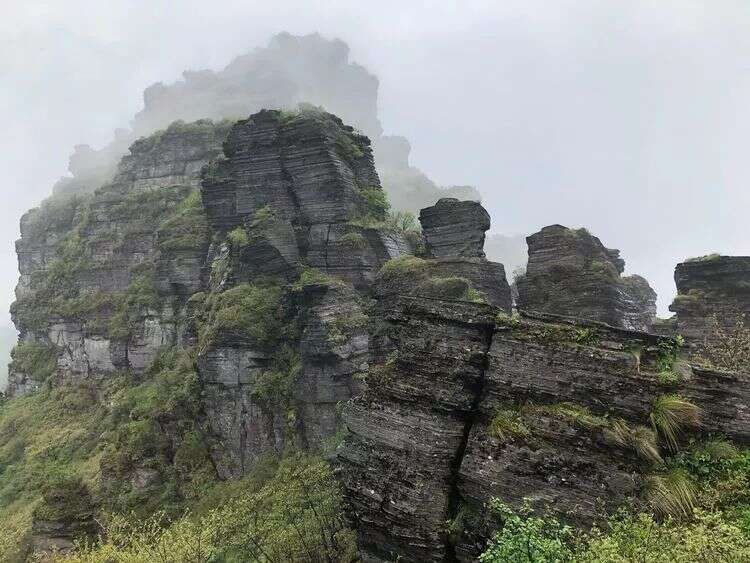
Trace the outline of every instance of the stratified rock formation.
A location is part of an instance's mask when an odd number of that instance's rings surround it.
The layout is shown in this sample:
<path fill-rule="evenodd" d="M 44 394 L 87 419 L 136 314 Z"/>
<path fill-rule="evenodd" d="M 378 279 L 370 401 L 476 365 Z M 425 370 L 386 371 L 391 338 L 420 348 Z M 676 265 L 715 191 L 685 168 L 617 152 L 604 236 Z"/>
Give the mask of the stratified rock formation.
<path fill-rule="evenodd" d="M 678 294 L 669 309 L 676 313 L 676 331 L 698 348 L 711 343 L 716 334 L 716 329 L 728 331 L 732 331 L 739 322 L 748 323 L 750 312 L 750 257 L 710 255 L 692 259 L 677 265 L 674 276 Z"/>
<path fill-rule="evenodd" d="M 600 321 L 613 326 L 637 330 L 648 330 L 656 318 L 656 295 L 644 278 L 635 275 L 623 277 L 624 263 L 617 250 L 604 247 L 600 240 L 583 229 L 574 230 L 558 225 L 551 225 L 528 237 L 529 259 L 525 274 L 517 280 L 519 309 L 557 314 Z"/>
<path fill-rule="evenodd" d="M 486 260 L 484 250 L 485 233 L 491 226 L 489 213 L 476 201 L 462 201 L 452 198 L 442 198 L 436 205 L 423 209 L 420 214 L 420 221 L 422 226 L 426 257 L 430 259 L 430 272 L 433 277 L 453 278 L 462 278 L 468 280 L 475 289 L 485 296 L 488 302 L 510 312 L 512 305 L 510 291 L 503 265 Z"/>
<path fill-rule="evenodd" d="M 498 526 L 487 506 L 494 497 L 517 508 L 528 498 L 536 508 L 550 510 L 568 522 L 585 527 L 621 506 L 643 506 L 646 480 L 660 456 L 658 439 L 649 425 L 649 417 L 660 397 L 676 392 L 703 408 L 702 430 L 746 443 L 750 440 L 750 417 L 745 407 L 750 397 L 750 382 L 746 377 L 694 368 L 689 378 L 667 382 L 659 377 L 665 359 L 662 352 L 669 338 L 549 315 L 500 316 L 492 306 L 390 294 L 377 304 L 382 324 L 373 343 L 365 393 L 351 403 L 346 418 L 349 435 L 339 450 L 343 481 L 365 561 L 474 561 Z"/>

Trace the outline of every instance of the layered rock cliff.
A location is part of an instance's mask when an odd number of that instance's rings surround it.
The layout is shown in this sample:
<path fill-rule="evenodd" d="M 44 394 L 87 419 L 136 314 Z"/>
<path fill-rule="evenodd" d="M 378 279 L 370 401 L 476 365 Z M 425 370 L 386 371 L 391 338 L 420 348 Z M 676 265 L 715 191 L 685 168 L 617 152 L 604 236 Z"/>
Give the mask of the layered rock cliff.
<path fill-rule="evenodd" d="M 551 225 L 528 237 L 529 258 L 525 274 L 517 280 L 518 292 L 518 306 L 522 309 L 598 320 L 619 327 L 647 331 L 656 319 L 656 295 L 642 276 L 622 276 L 625 264 L 617 250 L 606 248 L 599 240 L 584 229 L 573 230 L 559 225 Z"/>
<path fill-rule="evenodd" d="M 746 376 L 690 367 L 679 359 L 679 342 L 674 339 L 566 316 L 527 312 L 513 317 L 490 305 L 465 299 L 458 303 L 442 296 L 419 291 L 380 291 L 376 317 L 382 322 L 370 347 L 370 365 L 363 394 L 351 402 L 345 416 L 349 434 L 339 451 L 343 482 L 365 561 L 413 561 L 476 560 L 499 523 L 488 508 L 492 498 L 520 508 L 528 499 L 536 509 L 553 511 L 566 521 L 585 528 L 620 507 L 646 507 L 647 483 L 668 450 L 664 437 L 656 433 L 652 422 L 663 398 L 679 396 L 702 408 L 701 430 L 707 434 L 720 433 L 744 444 L 750 439 L 746 405 L 750 399 L 750 381 Z M 400 287 L 394 280 L 412 278 L 412 271 L 386 268 L 378 283 L 389 288 Z M 466 233 L 467 252 L 479 251 L 471 232 Z"/>
<path fill-rule="evenodd" d="M 669 309 L 677 314 L 675 330 L 682 335 L 698 350 L 716 343 L 721 331 L 730 332 L 736 328 L 738 323 L 745 324 L 750 313 L 750 257 L 710 255 L 704 257 L 692 259 L 677 265 L 674 276 L 678 294 Z"/>

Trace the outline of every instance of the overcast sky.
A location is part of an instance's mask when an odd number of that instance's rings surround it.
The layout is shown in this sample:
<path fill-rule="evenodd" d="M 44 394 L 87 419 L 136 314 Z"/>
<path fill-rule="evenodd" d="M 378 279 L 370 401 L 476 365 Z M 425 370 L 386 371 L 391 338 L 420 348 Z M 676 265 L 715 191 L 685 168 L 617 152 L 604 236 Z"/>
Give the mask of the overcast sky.
<path fill-rule="evenodd" d="M 413 146 L 413 162 L 441 184 L 475 184 L 484 194 L 496 232 L 528 234 L 550 223 L 587 227 L 608 246 L 621 248 L 629 272 L 644 274 L 659 293 L 662 313 L 673 296 L 673 265 L 686 257 L 709 253 L 750 254 L 747 224 L 750 170 L 750 2 L 743 0 L 580 0 L 420 2 L 258 1 L 60 0 L 52 2 L 4 0 L 0 26 L 0 167 L 5 197 L 0 208 L 0 310 L 8 310 L 17 274 L 13 248 L 19 215 L 48 195 L 55 180 L 64 173 L 74 143 L 102 145 L 142 107 L 142 90 L 155 81 L 176 81 L 184 69 L 222 68 L 235 56 L 262 45 L 277 31 L 338 37 L 350 44 L 352 57 L 380 78 L 380 115 L 386 132 L 407 135 Z"/>

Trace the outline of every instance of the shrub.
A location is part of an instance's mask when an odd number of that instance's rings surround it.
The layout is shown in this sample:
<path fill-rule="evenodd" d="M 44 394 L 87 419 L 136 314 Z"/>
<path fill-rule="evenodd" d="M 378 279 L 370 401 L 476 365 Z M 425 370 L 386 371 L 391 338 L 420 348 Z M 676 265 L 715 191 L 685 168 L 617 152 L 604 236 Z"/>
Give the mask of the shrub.
<path fill-rule="evenodd" d="M 227 238 L 232 246 L 236 249 L 240 249 L 246 247 L 250 241 L 247 232 L 244 227 L 238 226 L 231 231 L 227 234 Z"/>
<path fill-rule="evenodd" d="M 11 352 L 11 369 L 18 372 L 25 374 L 33 380 L 39 382 L 44 382 L 56 371 L 57 365 L 58 351 L 56 347 L 48 344 L 43 344 L 32 342 L 19 342 Z"/>
<path fill-rule="evenodd" d="M 335 148 L 339 156 L 350 163 L 364 156 L 364 152 L 357 142 L 350 135 L 343 131 L 340 131 L 336 136 L 334 144 L 335 144 Z"/>
<path fill-rule="evenodd" d="M 201 516 L 189 514 L 171 524 L 161 513 L 141 523 L 118 516 L 112 519 L 100 541 L 94 545 L 82 546 L 73 554 L 57 556 L 57 561 L 70 563 L 141 562 L 161 560 L 179 561 L 350 561 L 356 558 L 354 535 L 346 526 L 339 486 L 327 463 L 314 458 L 296 456 L 283 460 L 274 474 L 261 488 L 235 489 L 230 497 Z"/>
<path fill-rule="evenodd" d="M 563 402 L 551 405 L 537 405 L 526 407 L 533 412 L 553 417 L 565 419 L 574 424 L 585 429 L 601 428 L 606 426 L 607 422 L 606 418 L 598 416 L 592 414 L 587 407 L 569 402 Z"/>
<path fill-rule="evenodd" d="M 352 232 L 344 235 L 341 239 L 341 243 L 345 246 L 354 249 L 362 249 L 366 247 L 366 240 L 364 236 L 360 233 L 356 232 Z"/>
<path fill-rule="evenodd" d="M 200 249 L 208 246 L 209 232 L 208 225 L 199 191 L 194 189 L 184 201 L 180 203 L 174 213 L 161 223 L 158 232 L 158 242 L 160 250 L 167 251 Z"/>
<path fill-rule="evenodd" d="M 678 395 L 671 394 L 669 395 L 662 395 L 657 398 L 652 406 L 650 420 L 654 429 L 662 438 L 672 451 L 677 450 L 677 441 L 685 428 L 699 426 L 702 412 L 700 408 Z"/>
<path fill-rule="evenodd" d="M 554 518 L 545 518 L 534 516 L 528 503 L 517 511 L 496 499 L 492 499 L 491 508 L 502 520 L 502 529 L 494 535 L 485 552 L 480 556 L 479 561 L 483 563 L 520 563 L 561 562 L 571 560 L 573 553 L 568 545 L 573 540 L 573 529 L 563 525 Z"/>
<path fill-rule="evenodd" d="M 206 302 L 207 310 L 204 318 L 199 320 L 199 339 L 202 351 L 221 335 L 253 341 L 264 346 L 271 346 L 281 338 L 284 327 L 280 311 L 282 288 L 277 284 L 260 282 L 254 284 L 244 283 L 221 293 L 210 295 Z"/>

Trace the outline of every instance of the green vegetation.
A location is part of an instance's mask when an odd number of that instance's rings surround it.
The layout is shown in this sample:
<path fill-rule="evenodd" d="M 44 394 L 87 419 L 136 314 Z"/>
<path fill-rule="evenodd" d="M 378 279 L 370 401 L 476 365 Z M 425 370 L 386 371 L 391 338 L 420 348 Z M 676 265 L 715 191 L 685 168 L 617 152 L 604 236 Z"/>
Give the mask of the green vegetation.
<path fill-rule="evenodd" d="M 584 429 L 590 430 L 596 428 L 606 428 L 610 422 L 604 417 L 592 414 L 588 408 L 584 406 L 568 402 L 562 402 L 550 405 L 531 405 L 524 407 L 530 412 L 563 419 L 568 421 Z"/>
<path fill-rule="evenodd" d="M 491 502 L 491 509 L 502 519 L 503 528 L 494 536 L 485 552 L 479 558 L 480 563 L 533 563 L 570 561 L 572 556 L 571 544 L 574 536 L 573 529 L 562 524 L 553 517 L 544 518 L 533 515 L 531 507 L 527 504 L 516 510 L 496 499 Z"/>
<path fill-rule="evenodd" d="M 650 420 L 653 428 L 664 441 L 670 450 L 676 451 L 679 437 L 686 428 L 700 426 L 702 412 L 700 408 L 677 394 L 660 395 L 653 403 L 650 415 Z"/>
<path fill-rule="evenodd" d="M 517 438 L 526 438 L 531 436 L 531 432 L 524 422 L 519 409 L 510 409 L 506 408 L 496 410 L 491 420 L 488 428 L 489 434 L 502 442 L 510 441 Z"/>
<path fill-rule="evenodd" d="M 686 520 L 691 518 L 696 507 L 695 487 L 688 473 L 681 469 L 675 469 L 667 473 L 649 476 L 646 482 L 646 496 L 653 511 L 659 516 Z"/>
<path fill-rule="evenodd" d="M 711 254 L 689 258 L 684 261 L 688 263 L 697 262 L 703 262 L 716 260 L 722 257 L 717 253 L 713 253 Z"/>
<path fill-rule="evenodd" d="M 231 245 L 236 249 L 241 249 L 245 247 L 249 244 L 250 240 L 246 230 L 243 226 L 238 226 L 228 233 L 227 234 L 227 238 Z"/>
<path fill-rule="evenodd" d="M 33 342 L 19 342 L 11 352 L 11 370 L 25 374 L 34 381 L 39 382 L 44 382 L 53 374 L 57 366 L 58 349 L 52 345 Z"/>
<path fill-rule="evenodd" d="M 199 342 L 200 350 L 204 350 L 219 337 L 226 337 L 252 341 L 263 346 L 271 346 L 279 341 L 285 334 L 285 325 L 281 318 L 280 310 L 283 291 L 279 284 L 269 280 L 251 284 L 244 283 L 223 292 L 209 294 L 204 301 L 205 308 L 203 314 L 198 318 Z"/>
<path fill-rule="evenodd" d="M 208 246 L 209 230 L 199 190 L 194 190 L 187 198 L 178 205 L 171 217 L 162 222 L 158 231 L 158 240 L 159 248 L 163 251 L 168 251 L 202 249 Z"/>
<path fill-rule="evenodd" d="M 338 131 L 334 143 L 336 151 L 340 157 L 350 163 L 351 163 L 363 157 L 365 153 L 359 143 L 351 135 L 344 131 Z"/>
<path fill-rule="evenodd" d="M 341 243 L 348 248 L 360 250 L 366 247 L 366 240 L 364 236 L 360 233 L 356 232 L 351 232 L 344 235 L 341 239 Z"/>
<path fill-rule="evenodd" d="M 586 345 L 594 345 L 598 343 L 600 339 L 595 329 L 587 328 L 577 328 L 574 332 L 573 337 L 573 341 L 579 344 Z"/>
<path fill-rule="evenodd" d="M 81 547 L 76 554 L 54 558 L 61 563 L 149 563 L 153 561 L 260 561 L 315 561 L 346 562 L 356 559 L 354 534 L 345 526 L 340 490 L 327 463 L 311 457 L 293 456 L 282 461 L 270 478 L 260 486 L 251 482 L 244 486 L 235 487 L 231 496 L 200 514 L 190 513 L 171 524 L 159 514 L 140 523 L 119 516 L 111 520 L 100 543 Z"/>
<path fill-rule="evenodd" d="M 683 522 L 674 519 L 658 520 L 646 513 L 632 514 L 624 512 L 612 517 L 603 528 L 595 528 L 588 534 L 576 533 L 553 517 L 536 515 L 526 506 L 515 510 L 495 500 L 493 507 L 504 523 L 503 529 L 495 535 L 480 559 L 482 563 L 615 563 L 641 562 L 645 563 L 676 562 L 738 562 L 750 559 L 750 537 L 736 521 L 728 520 L 721 513 L 695 510 L 691 521 Z"/>
<path fill-rule="evenodd" d="M 417 293 L 421 296 L 437 299 L 450 300 L 458 300 L 479 303 L 486 303 L 486 296 L 474 288 L 469 280 L 459 277 L 436 277 L 429 278 L 419 283 L 416 287 Z"/>
<path fill-rule="evenodd" d="M 657 464 L 662 464 L 663 460 L 659 450 L 656 432 L 649 428 L 639 425 L 632 428 L 624 420 L 615 420 L 611 424 L 605 431 L 605 435 L 610 441 L 619 446 L 632 449 L 640 458 L 650 463 Z"/>

